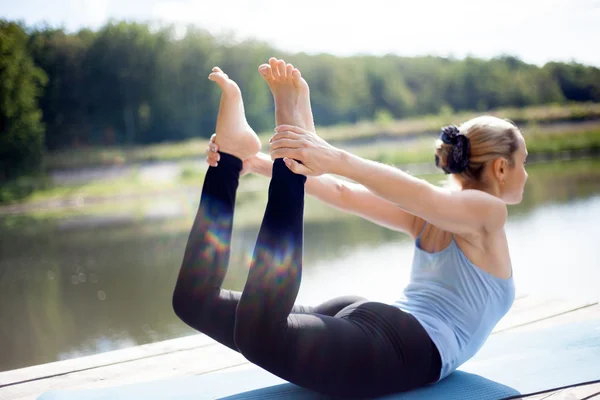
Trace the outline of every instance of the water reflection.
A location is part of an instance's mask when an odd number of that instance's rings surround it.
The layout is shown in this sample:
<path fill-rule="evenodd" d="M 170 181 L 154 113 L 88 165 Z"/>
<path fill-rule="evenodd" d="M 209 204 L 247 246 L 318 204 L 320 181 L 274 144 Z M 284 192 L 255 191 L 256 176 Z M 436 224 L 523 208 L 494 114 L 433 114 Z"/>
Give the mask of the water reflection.
<path fill-rule="evenodd" d="M 0 339 L 4 349 L 0 354 L 0 370 L 6 370 L 182 336 L 195 333 L 175 317 L 171 308 L 171 296 L 189 230 L 190 213 L 173 226 L 173 219 L 148 219 L 122 218 L 106 224 L 104 218 L 94 217 L 103 224 L 67 223 L 63 220 L 46 222 L 26 217 L 3 218 L 0 222 Z M 530 168 L 530 177 L 523 204 L 511 209 L 508 232 L 518 290 L 558 296 L 597 296 L 592 285 L 600 279 L 599 257 L 600 249 L 595 242 L 600 232 L 600 161 L 556 163 Z M 306 223 L 305 232 L 305 268 L 298 303 L 313 303 L 344 294 L 356 294 L 378 300 L 393 301 L 406 282 L 412 257 L 413 244 L 407 237 L 353 217 Z M 247 274 L 248 257 L 256 239 L 257 226 L 235 230 L 232 264 L 225 283 L 226 288 L 241 290 Z M 334 217 L 338 215 L 311 201 L 308 213 L 326 213 Z"/>

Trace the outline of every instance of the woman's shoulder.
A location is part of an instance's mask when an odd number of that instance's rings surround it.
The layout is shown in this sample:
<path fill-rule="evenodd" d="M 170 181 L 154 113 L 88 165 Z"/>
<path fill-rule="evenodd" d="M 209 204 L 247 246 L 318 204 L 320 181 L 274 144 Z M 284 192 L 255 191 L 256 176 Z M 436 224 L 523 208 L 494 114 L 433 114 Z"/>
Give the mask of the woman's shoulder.
<path fill-rule="evenodd" d="M 502 279 L 509 279 L 512 275 L 512 267 L 510 254 L 506 234 L 503 227 L 500 229 L 476 235 L 455 235 L 455 243 L 471 263 L 488 273 Z"/>
<path fill-rule="evenodd" d="M 481 217 L 487 220 L 483 226 L 486 227 L 485 232 L 481 232 L 482 235 L 491 234 L 496 234 L 500 231 L 504 231 L 504 226 L 508 217 L 508 209 L 506 203 L 498 197 L 483 191 L 475 189 L 467 189 L 461 191 L 461 194 L 471 200 L 468 204 L 473 207 L 474 210 L 479 212 Z"/>

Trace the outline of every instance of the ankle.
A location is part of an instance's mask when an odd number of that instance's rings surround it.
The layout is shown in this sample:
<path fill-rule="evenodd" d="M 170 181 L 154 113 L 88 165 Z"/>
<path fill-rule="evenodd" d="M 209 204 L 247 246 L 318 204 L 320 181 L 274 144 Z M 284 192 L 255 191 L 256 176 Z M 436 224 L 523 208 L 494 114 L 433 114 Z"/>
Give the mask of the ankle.
<path fill-rule="evenodd" d="M 218 163 L 218 167 L 223 166 L 228 168 L 232 168 L 238 170 L 238 172 L 242 170 L 243 166 L 243 161 L 238 157 L 232 154 L 223 151 L 219 151 L 220 158 Z"/>
<path fill-rule="evenodd" d="M 272 175 L 272 179 L 275 180 L 299 182 L 304 185 L 307 179 L 306 175 L 297 174 L 291 171 L 284 163 L 283 158 L 279 158 L 273 162 Z"/>

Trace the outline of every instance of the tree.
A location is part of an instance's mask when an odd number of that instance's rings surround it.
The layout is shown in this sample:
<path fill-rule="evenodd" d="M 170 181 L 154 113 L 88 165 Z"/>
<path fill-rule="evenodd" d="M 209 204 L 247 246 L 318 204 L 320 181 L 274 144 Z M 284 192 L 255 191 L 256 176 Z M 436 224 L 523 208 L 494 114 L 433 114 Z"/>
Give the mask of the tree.
<path fill-rule="evenodd" d="M 200 28 L 188 27 L 184 35 L 177 35 L 173 26 L 113 21 L 97 30 L 83 29 L 72 34 L 49 26 L 29 31 L 17 24 L 4 22 L 2 37 L 2 106 L 0 124 L 2 132 L 2 177 L 7 176 L 8 165 L 17 172 L 23 165 L 34 167 L 40 159 L 39 139 L 43 136 L 39 116 L 41 110 L 45 131 L 45 146 L 48 151 L 79 146 L 131 145 L 178 141 L 195 137 L 209 137 L 214 130 L 220 94 L 218 87 L 206 78 L 216 64 L 238 82 L 243 93 L 247 118 L 254 129 L 260 131 L 272 129 L 274 122 L 272 95 L 256 68 L 271 56 L 282 58 L 300 68 L 311 87 L 311 101 L 315 122 L 321 126 L 375 119 L 398 118 L 452 111 L 487 111 L 491 109 L 573 101 L 600 101 L 600 69 L 575 63 L 550 63 L 541 68 L 506 54 L 487 61 L 470 56 L 463 60 L 440 57 L 357 56 L 339 57 L 327 54 L 285 53 L 256 40 L 241 41 L 227 35 L 215 36 Z M 48 79 L 38 104 L 37 99 L 45 81 L 44 72 Z"/>
<path fill-rule="evenodd" d="M 86 88 L 90 86 L 86 79 L 83 63 L 88 49 L 94 38 L 94 33 L 90 31 L 81 31 L 76 34 L 67 34 L 61 29 L 34 30 L 30 35 L 29 48 L 36 65 L 44 70 L 48 77 L 48 81 L 39 103 L 43 116 L 43 121 L 46 128 L 45 142 L 47 150 L 52 150 L 63 147 L 75 147 L 79 144 L 86 143 L 90 138 L 90 122 L 88 117 L 89 99 Z"/>
<path fill-rule="evenodd" d="M 5 182 L 21 175 L 39 170 L 42 161 L 44 146 L 44 127 L 41 121 L 41 112 L 38 106 L 38 98 L 47 79 L 45 73 L 34 65 L 32 58 L 27 50 L 28 35 L 19 24 L 2 20 L 0 24 L 0 182 Z"/>
<path fill-rule="evenodd" d="M 573 101 L 600 101 L 600 69 L 591 67 L 587 67 L 581 64 L 575 63 L 566 64 L 562 63 L 551 62 L 544 66 L 544 70 L 548 72 L 556 81 L 560 87 L 566 99 Z"/>

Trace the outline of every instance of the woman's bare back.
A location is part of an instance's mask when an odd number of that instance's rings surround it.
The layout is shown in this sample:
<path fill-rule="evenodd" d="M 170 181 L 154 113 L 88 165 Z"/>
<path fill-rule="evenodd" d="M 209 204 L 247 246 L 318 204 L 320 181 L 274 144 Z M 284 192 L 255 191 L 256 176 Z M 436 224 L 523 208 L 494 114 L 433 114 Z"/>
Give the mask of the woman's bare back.
<path fill-rule="evenodd" d="M 507 240 L 504 229 L 492 233 L 488 232 L 479 234 L 467 235 L 458 235 L 441 229 L 429 223 L 426 224 L 425 220 L 418 218 L 418 222 L 415 225 L 414 239 L 421 235 L 419 246 L 422 250 L 430 253 L 434 253 L 442 251 L 450 245 L 453 238 L 459 248 L 473 265 L 490 274 L 502 279 L 509 279 L 512 275 L 512 267 Z"/>

